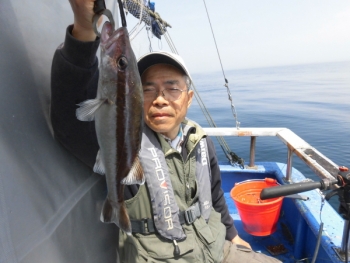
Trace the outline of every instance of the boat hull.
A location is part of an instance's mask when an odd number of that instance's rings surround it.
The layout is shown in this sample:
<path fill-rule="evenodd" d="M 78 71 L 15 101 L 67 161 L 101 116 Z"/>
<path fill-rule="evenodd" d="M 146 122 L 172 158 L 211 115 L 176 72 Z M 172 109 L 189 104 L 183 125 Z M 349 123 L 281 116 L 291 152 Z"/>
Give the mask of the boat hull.
<path fill-rule="evenodd" d="M 283 262 L 295 262 L 298 260 L 308 258 L 310 262 L 314 255 L 321 221 L 320 218 L 320 212 L 322 201 L 320 191 L 316 190 L 308 191 L 301 194 L 310 199 L 306 201 L 296 199 L 284 198 L 276 232 L 269 236 L 253 236 L 244 231 L 243 225 L 237 209 L 230 195 L 230 191 L 236 182 L 239 182 L 252 179 L 263 179 L 267 177 L 276 179 L 281 184 L 285 184 L 284 180 L 286 168 L 286 164 L 270 162 L 256 163 L 255 169 L 246 169 L 242 170 L 225 163 L 220 163 L 220 169 L 222 173 L 222 185 L 231 216 L 235 221 L 235 225 L 241 237 L 248 242 L 249 242 L 254 250 L 277 258 Z M 327 201 L 322 208 L 321 218 L 324 226 L 316 262 L 342 262 L 335 251 L 335 247 L 340 247 L 343 229 L 344 221 Z M 298 170 L 292 168 L 292 182 L 298 182 L 307 180 Z"/>

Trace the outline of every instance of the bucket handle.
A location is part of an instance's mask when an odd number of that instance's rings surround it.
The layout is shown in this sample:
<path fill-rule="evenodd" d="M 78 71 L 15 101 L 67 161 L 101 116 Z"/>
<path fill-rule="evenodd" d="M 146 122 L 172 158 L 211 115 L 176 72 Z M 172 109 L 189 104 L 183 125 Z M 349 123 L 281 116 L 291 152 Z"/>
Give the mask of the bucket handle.
<path fill-rule="evenodd" d="M 277 181 L 276 179 L 270 178 L 267 178 L 263 179 L 251 179 L 236 183 L 234 184 L 237 185 L 248 182 L 259 182 L 264 181 L 268 184 L 275 184 L 280 185 Z"/>

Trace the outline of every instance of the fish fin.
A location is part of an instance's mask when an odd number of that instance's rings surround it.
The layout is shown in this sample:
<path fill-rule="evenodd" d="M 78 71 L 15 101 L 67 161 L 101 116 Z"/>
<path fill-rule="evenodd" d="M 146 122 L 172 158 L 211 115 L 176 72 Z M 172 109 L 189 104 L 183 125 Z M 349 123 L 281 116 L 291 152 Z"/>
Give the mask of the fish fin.
<path fill-rule="evenodd" d="M 102 99 L 90 99 L 92 100 L 87 100 L 77 105 L 80 107 L 76 110 L 76 116 L 78 120 L 83 121 L 93 121 L 95 116 L 95 112 L 99 109 L 98 108 L 106 101 Z"/>
<path fill-rule="evenodd" d="M 104 202 L 100 218 L 101 221 L 105 223 L 110 223 L 116 221 L 115 218 L 119 218 L 118 217 L 116 214 L 116 210 L 118 210 L 114 207 L 113 206 L 111 202 L 107 197 L 106 200 Z M 118 219 L 117 221 L 119 221 Z"/>
<path fill-rule="evenodd" d="M 105 167 L 103 162 L 101 156 L 100 150 L 99 150 L 96 157 L 96 161 L 94 167 L 93 166 L 93 171 L 96 173 L 98 173 L 102 175 L 105 175 Z"/>
<path fill-rule="evenodd" d="M 132 166 L 130 171 L 127 176 L 121 182 L 122 184 L 129 185 L 137 184 L 141 185 L 144 184 L 145 180 L 145 178 L 143 170 L 139 157 L 137 156 Z"/>
<path fill-rule="evenodd" d="M 125 207 L 124 203 L 115 203 L 115 205 L 111 202 L 109 198 L 107 198 L 104 203 L 103 206 L 100 218 L 101 221 L 105 223 L 114 223 L 122 230 L 126 233 L 126 234 L 131 235 L 131 225 L 129 217 Z"/>
<path fill-rule="evenodd" d="M 130 219 L 124 204 L 119 207 L 119 228 L 125 232 L 126 234 L 130 236 L 132 231 Z"/>

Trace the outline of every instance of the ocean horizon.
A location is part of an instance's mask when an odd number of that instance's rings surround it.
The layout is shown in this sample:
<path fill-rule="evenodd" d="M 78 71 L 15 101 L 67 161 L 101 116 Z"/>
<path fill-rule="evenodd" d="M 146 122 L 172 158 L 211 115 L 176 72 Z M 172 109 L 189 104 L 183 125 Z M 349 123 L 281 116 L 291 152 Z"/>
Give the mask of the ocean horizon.
<path fill-rule="evenodd" d="M 333 62 L 272 67 L 230 70 L 225 72 L 235 107 L 240 127 L 284 127 L 291 130 L 304 140 L 338 165 L 350 166 L 350 61 L 343 62 Z M 218 127 L 236 127 L 235 120 L 232 114 L 222 71 L 212 73 L 193 74 L 192 78 L 200 96 Z M 257 137 L 255 161 L 272 161 L 286 163 L 287 159 L 287 147 L 276 137 Z M 225 137 L 230 149 L 249 163 L 249 153 L 250 137 Z M 188 113 L 188 117 L 199 123 L 202 127 L 210 127 L 203 114 L 195 98 Z M 315 180 L 321 180 L 295 155 L 293 161 L 293 166 L 301 172 L 308 178 Z M 215 138 L 213 137 L 219 160 L 223 161 L 227 160 Z M 332 206 L 337 206 L 336 197 L 331 200 Z"/>

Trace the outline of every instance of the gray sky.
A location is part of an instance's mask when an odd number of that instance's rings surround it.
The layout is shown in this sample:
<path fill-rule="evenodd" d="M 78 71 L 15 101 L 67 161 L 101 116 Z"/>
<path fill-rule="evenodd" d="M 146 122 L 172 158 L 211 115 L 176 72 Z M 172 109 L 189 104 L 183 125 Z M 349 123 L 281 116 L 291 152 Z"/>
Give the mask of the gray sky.
<path fill-rule="evenodd" d="M 311 0 L 306 1 L 302 0 L 272 0 L 239 0 L 205 0 L 208 10 L 222 61 L 225 70 L 234 69 L 325 62 L 350 60 L 350 1 Z M 220 65 L 208 20 L 203 0 L 158 0 L 156 4 L 156 11 L 160 13 L 161 17 L 171 24 L 172 28 L 168 30 L 178 52 L 185 60 L 190 71 L 195 73 L 221 70 Z M 133 41 L 135 55 L 139 56 L 148 51 L 149 43 L 145 29 Z M 152 43 L 153 50 L 165 49 L 170 50 L 163 37 L 161 43 L 153 36 Z M 129 31 L 137 21 L 130 13 L 127 18 Z"/>

